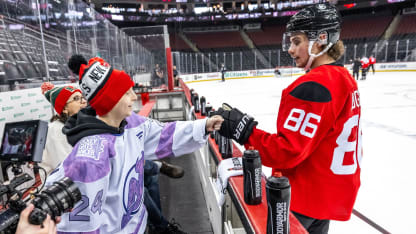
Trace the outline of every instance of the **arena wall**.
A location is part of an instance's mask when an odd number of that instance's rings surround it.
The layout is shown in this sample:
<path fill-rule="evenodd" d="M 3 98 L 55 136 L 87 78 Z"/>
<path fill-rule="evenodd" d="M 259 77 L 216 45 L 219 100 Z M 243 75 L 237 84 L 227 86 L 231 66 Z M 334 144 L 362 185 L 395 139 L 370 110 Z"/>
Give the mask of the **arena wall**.
<path fill-rule="evenodd" d="M 237 79 L 260 78 L 275 77 L 274 69 L 263 69 L 261 70 L 230 71 L 226 73 L 225 76 L 226 79 Z M 376 63 L 375 68 L 376 72 L 416 72 L 416 62 L 401 62 L 397 63 Z M 209 81 L 221 80 L 221 72 L 213 72 L 211 73 L 185 74 L 180 76 L 184 81 L 186 83 Z M 304 74 L 303 69 L 297 68 L 280 68 L 279 70 L 281 73 L 281 77 L 298 76 Z M 344 66 L 349 70 L 353 69 L 351 64 L 348 64 Z"/>

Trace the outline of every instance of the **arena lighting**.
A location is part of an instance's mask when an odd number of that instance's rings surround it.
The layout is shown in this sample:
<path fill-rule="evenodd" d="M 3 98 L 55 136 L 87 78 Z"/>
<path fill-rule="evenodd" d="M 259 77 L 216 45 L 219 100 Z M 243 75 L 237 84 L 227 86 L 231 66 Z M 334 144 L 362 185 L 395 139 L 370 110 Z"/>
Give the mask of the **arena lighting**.
<path fill-rule="evenodd" d="M 26 27 L 22 24 L 9 24 L 9 30 L 21 30 L 25 28 Z"/>
<path fill-rule="evenodd" d="M 112 14 L 111 17 L 112 20 L 117 21 L 124 21 L 124 19 L 123 15 L 116 15 Z"/>
<path fill-rule="evenodd" d="M 206 12 L 210 12 L 210 8 L 208 7 L 195 7 L 194 10 L 195 14 L 201 14 Z"/>
<path fill-rule="evenodd" d="M 115 13 L 120 13 L 125 11 L 125 8 L 118 8 L 112 7 L 111 5 L 107 7 L 102 7 L 101 9 L 106 12 L 109 12 L 114 14 Z"/>
<path fill-rule="evenodd" d="M 343 6 L 348 9 L 352 8 L 356 6 L 356 3 L 351 3 L 349 4 L 344 4 Z"/>

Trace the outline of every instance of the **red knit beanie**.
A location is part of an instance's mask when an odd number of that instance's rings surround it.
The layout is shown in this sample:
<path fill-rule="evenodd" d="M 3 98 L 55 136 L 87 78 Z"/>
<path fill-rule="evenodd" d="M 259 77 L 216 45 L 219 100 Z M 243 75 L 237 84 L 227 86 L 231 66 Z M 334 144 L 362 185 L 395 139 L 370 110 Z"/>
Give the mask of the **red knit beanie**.
<path fill-rule="evenodd" d="M 82 92 L 93 109 L 95 109 L 96 113 L 101 116 L 107 114 L 118 102 L 121 98 L 130 88 L 134 86 L 134 83 L 128 74 L 123 71 L 114 69 L 101 58 L 96 57 L 89 60 L 88 65 L 83 57 L 75 55 L 70 58 L 68 65 L 74 73 L 79 74 L 79 81 Z"/>
<path fill-rule="evenodd" d="M 64 108 L 68 100 L 74 93 L 79 92 L 81 93 L 81 90 L 73 87 L 74 86 L 70 86 L 54 87 L 53 83 L 48 82 L 44 82 L 41 87 L 42 92 L 50 103 L 51 103 L 57 113 L 57 114 L 61 115 Z"/>

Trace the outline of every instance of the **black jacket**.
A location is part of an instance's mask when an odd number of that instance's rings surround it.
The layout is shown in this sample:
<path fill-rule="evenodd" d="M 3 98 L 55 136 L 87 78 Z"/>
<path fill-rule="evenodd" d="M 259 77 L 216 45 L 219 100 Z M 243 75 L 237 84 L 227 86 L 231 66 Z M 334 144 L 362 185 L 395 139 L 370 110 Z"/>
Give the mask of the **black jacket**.
<path fill-rule="evenodd" d="M 225 73 L 227 70 L 225 66 L 223 67 L 221 67 L 220 70 L 221 73 Z"/>
<path fill-rule="evenodd" d="M 359 70 L 361 66 L 361 62 L 358 60 L 354 60 L 353 65 L 353 71 L 359 71 Z"/>

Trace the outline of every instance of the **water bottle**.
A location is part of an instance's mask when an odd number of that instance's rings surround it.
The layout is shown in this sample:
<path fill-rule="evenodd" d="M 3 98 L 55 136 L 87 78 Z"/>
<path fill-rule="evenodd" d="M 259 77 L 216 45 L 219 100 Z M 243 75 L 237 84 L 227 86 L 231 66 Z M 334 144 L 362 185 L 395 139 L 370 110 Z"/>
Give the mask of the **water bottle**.
<path fill-rule="evenodd" d="M 220 153 L 220 155 L 223 150 L 222 147 L 223 149 L 223 142 L 222 144 L 223 140 L 223 137 L 219 134 L 220 133 L 216 131 L 216 142 L 218 146 L 218 149 Z"/>
<path fill-rule="evenodd" d="M 205 108 L 206 110 L 206 112 L 207 114 L 211 112 L 212 112 L 212 106 L 208 101 Z M 212 115 L 207 115 L 210 116 Z"/>
<path fill-rule="evenodd" d="M 266 192 L 268 208 L 267 229 L 267 234 L 290 234 L 289 216 L 290 204 L 291 189 L 290 184 L 288 178 L 283 176 L 280 172 L 276 172 L 266 180 Z"/>
<path fill-rule="evenodd" d="M 261 182 L 262 176 L 262 170 L 261 159 L 259 154 L 257 150 L 255 150 L 250 146 L 249 150 L 245 150 L 243 156 L 242 160 L 243 164 L 244 194 L 244 199 L 247 204 L 252 205 L 256 205 L 261 203 L 262 197 L 262 186 Z"/>
<path fill-rule="evenodd" d="M 213 139 L 215 139 L 215 131 L 212 131 L 210 134 L 210 138 Z"/>
<path fill-rule="evenodd" d="M 190 92 L 189 90 L 190 94 L 191 102 L 194 107 L 195 105 L 194 100 L 194 96 L 195 92 L 194 89 L 190 89 Z"/>
<path fill-rule="evenodd" d="M 208 117 L 212 117 L 214 112 L 213 109 L 212 111 L 212 106 L 210 106 L 211 108 L 209 109 L 208 110 L 210 104 L 208 102 L 207 105 L 206 109 L 207 115 Z M 211 132 L 210 135 L 211 139 L 215 139 L 216 130 L 215 132 L 215 130 Z"/>
<path fill-rule="evenodd" d="M 197 93 L 194 93 L 194 107 L 195 113 L 199 113 L 200 111 L 199 101 L 199 97 Z"/>
<path fill-rule="evenodd" d="M 201 116 L 205 116 L 207 115 L 206 108 L 206 100 L 204 96 L 201 96 L 200 101 Z"/>
<path fill-rule="evenodd" d="M 219 137 L 223 138 L 219 141 L 221 142 L 220 152 L 223 159 L 231 158 L 233 154 L 232 144 L 232 140 L 222 136 Z"/>

